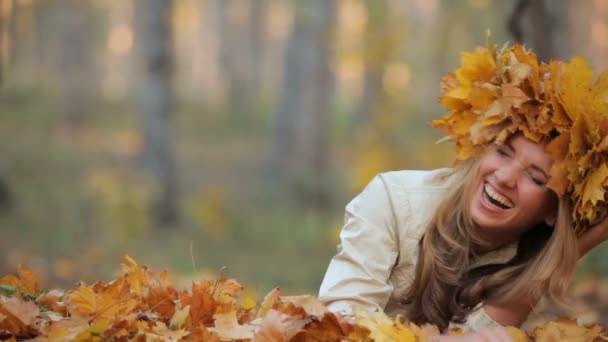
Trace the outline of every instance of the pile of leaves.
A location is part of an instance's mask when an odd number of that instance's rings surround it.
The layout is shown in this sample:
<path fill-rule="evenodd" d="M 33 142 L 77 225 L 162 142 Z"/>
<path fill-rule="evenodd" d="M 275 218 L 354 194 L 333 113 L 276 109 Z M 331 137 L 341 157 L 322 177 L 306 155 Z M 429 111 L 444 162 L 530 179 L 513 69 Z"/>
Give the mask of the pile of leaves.
<path fill-rule="evenodd" d="M 221 276 L 216 280 L 201 280 L 193 282 L 190 289 L 179 290 L 170 282 L 166 270 L 157 275 L 145 267 L 140 267 L 131 257 L 125 256 L 126 264 L 122 264 L 122 275 L 107 283 L 100 282 L 90 285 L 81 284 L 76 288 L 66 292 L 60 290 L 40 291 L 37 276 L 30 270 L 19 267 L 16 275 L 6 275 L 0 279 L 0 340 L 57 341 L 325 341 L 425 341 L 439 333 L 436 327 L 429 325 L 422 326 L 390 319 L 381 312 L 356 311 L 353 317 L 330 312 L 312 296 L 282 296 L 278 288 L 273 290 L 259 303 L 243 295 L 242 286 L 235 280 Z M 517 328 L 506 328 L 515 341 L 581 341 L 608 340 L 606 333 L 599 325 L 582 327 L 570 320 L 560 319 L 536 328 L 529 337 Z M 450 334 L 463 334 L 457 330 L 451 330 Z"/>

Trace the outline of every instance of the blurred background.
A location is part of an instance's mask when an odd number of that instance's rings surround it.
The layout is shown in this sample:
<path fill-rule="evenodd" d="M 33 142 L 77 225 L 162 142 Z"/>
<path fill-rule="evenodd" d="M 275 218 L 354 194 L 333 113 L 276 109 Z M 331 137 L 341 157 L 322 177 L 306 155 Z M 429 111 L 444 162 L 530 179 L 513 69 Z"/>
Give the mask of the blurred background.
<path fill-rule="evenodd" d="M 316 293 L 338 239 L 345 205 L 379 172 L 400 169 L 426 169 L 450 166 L 454 157 L 451 144 L 434 144 L 442 135 L 428 123 L 444 113 L 438 104 L 440 76 L 459 65 L 459 53 L 486 43 L 486 30 L 497 45 L 520 40 L 536 50 L 542 59 L 583 54 L 597 71 L 608 68 L 608 0 L 548 1 L 451 0 L 0 0 L 0 274 L 11 273 L 20 262 L 34 269 L 43 278 L 45 287 L 71 287 L 78 281 L 111 280 L 124 253 L 157 270 L 165 268 L 186 282 L 204 275 L 215 276 L 222 270 L 261 296 L 277 285 L 292 293 Z M 593 252 L 581 266 L 580 277 L 607 305 L 608 291 L 598 291 L 598 278 L 608 274 L 608 249 Z"/>

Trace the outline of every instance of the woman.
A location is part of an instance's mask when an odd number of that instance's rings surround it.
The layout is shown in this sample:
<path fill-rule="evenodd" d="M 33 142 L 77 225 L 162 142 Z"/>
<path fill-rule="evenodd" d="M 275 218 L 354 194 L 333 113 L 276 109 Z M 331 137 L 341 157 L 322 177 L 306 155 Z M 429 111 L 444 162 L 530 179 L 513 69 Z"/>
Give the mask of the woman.
<path fill-rule="evenodd" d="M 352 312 L 355 306 L 383 310 L 393 316 L 399 315 L 416 323 L 432 323 L 443 329 L 455 324 L 472 331 L 504 325 L 520 326 L 542 296 L 563 304 L 567 286 L 579 258 L 608 238 L 608 220 L 603 219 L 606 206 L 604 185 L 608 184 L 608 73 L 602 74 L 596 83 L 592 84 L 593 73 L 580 56 L 567 63 L 555 60 L 547 64 L 539 63 L 533 53 L 517 45 L 497 51 L 495 45 L 462 54 L 462 66 L 443 79 L 441 103 L 451 111 L 433 124 L 447 132 L 456 143 L 458 162 L 454 168 L 429 171 L 399 171 L 380 174 L 348 205 L 338 253 L 332 260 L 320 289 L 319 298 L 333 311 Z"/>

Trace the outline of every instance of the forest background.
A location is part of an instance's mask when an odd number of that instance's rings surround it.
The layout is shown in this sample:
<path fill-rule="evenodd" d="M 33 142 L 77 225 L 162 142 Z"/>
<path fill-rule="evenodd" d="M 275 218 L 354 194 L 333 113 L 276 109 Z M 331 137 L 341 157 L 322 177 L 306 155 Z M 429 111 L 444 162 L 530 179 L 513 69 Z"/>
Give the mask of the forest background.
<path fill-rule="evenodd" d="M 440 77 L 459 65 L 459 53 L 485 44 L 487 29 L 496 44 L 522 41 L 546 60 L 555 55 L 567 60 L 576 53 L 586 57 L 597 71 L 608 69 L 608 2 L 603 0 L 513 1 L 475 0 L 0 0 L 0 275 L 12 272 L 19 263 L 32 268 L 43 278 L 43 287 L 73 287 L 77 281 L 109 280 L 116 275 L 121 256 L 126 253 L 155 269 L 168 268 L 183 285 L 202 276 L 215 277 L 221 271 L 240 280 L 255 295 L 261 296 L 277 285 L 288 293 L 315 293 L 338 241 L 345 205 L 379 172 L 402 169 L 427 169 L 450 166 L 454 157 L 451 143 L 434 144 L 443 135 L 428 123 L 445 112 L 438 103 Z M 595 313 L 608 315 L 608 287 L 599 285 L 608 274 L 608 245 L 591 253 L 580 266 L 579 278 Z"/>

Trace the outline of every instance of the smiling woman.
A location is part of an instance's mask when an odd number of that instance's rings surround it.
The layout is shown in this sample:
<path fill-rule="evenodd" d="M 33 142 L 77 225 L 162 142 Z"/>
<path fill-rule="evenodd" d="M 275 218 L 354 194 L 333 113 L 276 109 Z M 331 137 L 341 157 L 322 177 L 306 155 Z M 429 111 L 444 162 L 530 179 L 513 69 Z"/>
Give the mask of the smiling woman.
<path fill-rule="evenodd" d="M 593 73 L 582 58 L 577 57 L 568 63 L 554 60 L 547 64 L 539 63 L 533 53 L 518 45 L 498 50 L 491 45 L 462 55 L 462 66 L 442 79 L 442 102 L 451 112 L 432 124 L 445 131 L 456 144 L 458 162 L 453 168 L 428 171 L 396 171 L 383 173 L 375 177 L 365 190 L 348 204 L 338 252 L 331 260 L 318 296 L 331 310 L 352 313 L 354 306 L 382 310 L 393 316 L 399 315 L 417 323 L 432 323 L 443 329 L 457 325 L 470 332 L 503 325 L 521 326 L 542 296 L 563 304 L 567 287 L 580 257 L 608 238 L 608 220 L 604 219 L 607 206 L 604 185 L 608 183 L 608 147 L 608 71 L 592 84 Z"/>

